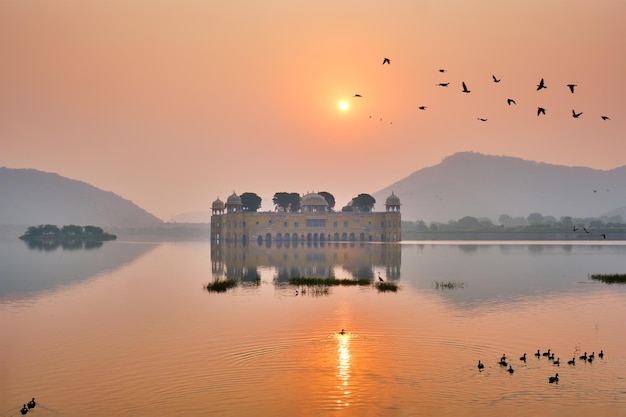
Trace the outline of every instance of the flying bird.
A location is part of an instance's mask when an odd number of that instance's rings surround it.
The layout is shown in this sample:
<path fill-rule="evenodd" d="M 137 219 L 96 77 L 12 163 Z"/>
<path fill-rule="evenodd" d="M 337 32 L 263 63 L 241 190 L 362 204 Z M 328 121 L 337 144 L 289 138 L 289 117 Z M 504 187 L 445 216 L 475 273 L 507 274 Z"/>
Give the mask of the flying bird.
<path fill-rule="evenodd" d="M 502 79 L 497 79 L 495 75 L 492 75 L 493 80 L 495 83 L 499 83 L 501 80 Z"/>
<path fill-rule="evenodd" d="M 607 116 L 601 116 L 602 120 L 609 120 L 611 119 Z"/>
<path fill-rule="evenodd" d="M 449 85 L 449 81 L 448 83 L 440 83 L 436 84 L 437 86 L 446 87 Z"/>
<path fill-rule="evenodd" d="M 489 119 L 483 118 L 482 118 L 478 117 L 477 120 L 484 122 L 485 122 Z"/>
<path fill-rule="evenodd" d="M 579 118 L 582 114 L 582 112 L 576 113 L 575 110 L 572 110 L 572 116 L 575 118 Z"/>
<path fill-rule="evenodd" d="M 465 83 L 466 82 L 462 82 L 462 86 L 463 88 L 462 92 L 466 93 L 470 93 L 471 91 L 467 89 L 467 87 Z"/>
<path fill-rule="evenodd" d="M 418 108 L 421 110 L 426 110 L 427 108 L 427 106 L 419 106 Z"/>
<path fill-rule="evenodd" d="M 547 87 L 544 82 L 544 81 L 543 77 L 540 81 L 540 82 L 537 86 L 537 91 Z"/>
<path fill-rule="evenodd" d="M 569 84 L 568 83 L 567 88 L 568 86 L 572 94 L 573 92 L 574 94 L 574 88 L 578 85 L 573 84 Z"/>
<path fill-rule="evenodd" d="M 354 97 L 360 97 L 358 98 L 362 97 L 362 95 L 357 93 L 357 94 L 354 95 Z"/>
<path fill-rule="evenodd" d="M 509 105 L 514 104 L 512 105 L 516 105 L 516 104 L 515 100 L 509 98 L 508 100 L 507 98 L 507 104 Z"/>
<path fill-rule="evenodd" d="M 447 71 L 444 69 L 439 69 L 439 72 L 443 73 Z"/>
<path fill-rule="evenodd" d="M 546 108 L 538 107 L 537 114 L 538 117 L 541 114 L 545 115 L 545 109 Z"/>
<path fill-rule="evenodd" d="M 585 228 L 587 227 L 583 227 L 583 229 L 585 232 L 586 233 L 591 233 Z"/>
<path fill-rule="evenodd" d="M 384 282 L 383 278 L 380 276 L 380 272 L 378 272 L 378 277 L 380 282 Z"/>
<path fill-rule="evenodd" d="M 390 59 L 388 58 L 384 58 L 382 65 L 383 63 L 383 65 L 386 64 L 390 64 Z"/>

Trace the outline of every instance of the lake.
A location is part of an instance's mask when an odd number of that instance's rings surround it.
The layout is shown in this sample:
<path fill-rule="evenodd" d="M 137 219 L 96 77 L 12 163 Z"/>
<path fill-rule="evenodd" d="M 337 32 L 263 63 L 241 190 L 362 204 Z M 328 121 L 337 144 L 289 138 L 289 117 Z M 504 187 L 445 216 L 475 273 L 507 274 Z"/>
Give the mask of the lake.
<path fill-rule="evenodd" d="M 400 244 L 337 243 L 312 245 L 234 246 L 203 241 L 175 242 L 114 241 L 95 248 L 30 248 L 18 239 L 0 239 L 0 416 L 16 416 L 23 404 L 36 397 L 35 415 L 64 416 L 483 416 L 626 416 L 626 285 L 610 285 L 588 279 L 590 273 L 626 273 L 626 242 L 404 242 Z M 398 285 L 398 292 L 382 292 L 373 286 L 294 287 L 288 284 L 289 277 L 366 278 L 376 282 L 379 276 Z M 205 286 L 214 279 L 237 279 L 238 286 L 223 293 L 208 292 Z M 542 354 L 549 349 L 560 359 L 559 367 Z M 514 373 L 498 363 L 504 353 Z M 584 353 L 596 353 L 593 362 L 578 359 Z M 558 383 L 548 382 L 558 372 Z"/>

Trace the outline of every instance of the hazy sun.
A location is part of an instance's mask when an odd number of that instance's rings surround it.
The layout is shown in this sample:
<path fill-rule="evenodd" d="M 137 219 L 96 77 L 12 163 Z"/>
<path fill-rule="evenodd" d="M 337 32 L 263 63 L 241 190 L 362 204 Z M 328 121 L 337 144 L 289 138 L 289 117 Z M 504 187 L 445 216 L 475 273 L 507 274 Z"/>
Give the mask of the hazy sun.
<path fill-rule="evenodd" d="M 349 105 L 347 101 L 340 101 L 339 104 L 339 109 L 342 111 L 347 111 L 349 109 Z"/>

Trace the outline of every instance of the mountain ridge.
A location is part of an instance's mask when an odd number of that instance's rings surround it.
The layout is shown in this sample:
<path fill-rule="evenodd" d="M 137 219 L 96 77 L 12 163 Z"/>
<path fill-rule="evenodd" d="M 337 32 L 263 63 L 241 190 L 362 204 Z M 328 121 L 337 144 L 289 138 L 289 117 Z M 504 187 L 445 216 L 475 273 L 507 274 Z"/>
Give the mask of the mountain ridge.
<path fill-rule="evenodd" d="M 163 221 L 132 202 L 110 191 L 105 191 L 85 182 L 67 178 L 55 173 L 50 173 L 33 169 L 16 169 L 0 167 L 0 225 L 27 226 L 44 224 L 67 225 L 91 225 L 103 227 L 122 227 L 145 226 L 162 224 Z"/>
<path fill-rule="evenodd" d="M 377 202 L 383 202 L 393 192 L 401 199 L 403 219 L 411 221 L 419 220 L 445 222 L 466 216 L 487 217 L 497 222 L 500 215 L 521 216 L 525 217 L 534 212 L 552 216 L 595 217 L 626 214 L 626 165 L 605 171 L 581 166 L 571 167 L 527 160 L 518 157 L 488 155 L 472 152 L 460 152 L 446 157 L 437 165 L 420 169 L 373 194 Z"/>

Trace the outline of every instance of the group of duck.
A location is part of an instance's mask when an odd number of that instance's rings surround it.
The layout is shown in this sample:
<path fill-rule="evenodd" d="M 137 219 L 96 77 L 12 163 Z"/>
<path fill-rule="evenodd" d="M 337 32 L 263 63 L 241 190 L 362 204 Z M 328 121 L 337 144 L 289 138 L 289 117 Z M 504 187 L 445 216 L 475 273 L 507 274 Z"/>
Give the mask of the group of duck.
<path fill-rule="evenodd" d="M 534 355 L 538 358 L 542 357 L 547 357 L 555 366 L 560 366 L 560 357 L 554 358 L 554 353 L 551 353 L 551 349 L 549 349 L 545 352 L 541 353 L 539 349 Z M 504 353 L 498 363 L 502 367 L 508 367 L 507 371 L 512 375 L 515 371 L 507 361 L 508 359 Z M 588 355 L 586 351 L 583 355 L 579 356 L 579 360 L 590 363 L 595 360 L 595 351 Z M 549 383 L 558 383 L 559 375 L 557 372 L 554 376 L 550 376 L 548 380 Z M 568 365 L 575 366 L 576 362 L 576 358 L 575 356 L 567 362 Z M 478 370 L 481 371 L 484 369 L 484 364 L 478 359 Z M 527 359 L 527 354 L 525 353 L 518 359 L 525 363 Z M 598 355 L 601 360 L 604 356 L 603 350 L 602 349 Z"/>
<path fill-rule="evenodd" d="M 35 398 L 32 398 L 28 403 L 24 404 L 22 409 L 20 411 L 22 415 L 23 415 L 27 414 L 29 410 L 35 408 L 36 405 Z"/>

